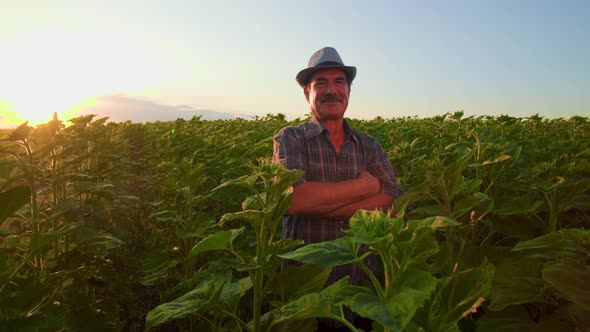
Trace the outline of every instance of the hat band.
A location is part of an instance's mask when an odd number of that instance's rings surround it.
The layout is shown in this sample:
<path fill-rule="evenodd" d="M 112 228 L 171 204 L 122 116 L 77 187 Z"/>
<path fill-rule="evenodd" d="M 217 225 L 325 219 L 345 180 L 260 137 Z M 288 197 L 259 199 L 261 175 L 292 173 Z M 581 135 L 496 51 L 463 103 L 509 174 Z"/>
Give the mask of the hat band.
<path fill-rule="evenodd" d="M 343 64 L 338 62 L 332 61 L 326 61 L 317 64 L 313 67 L 328 66 L 344 66 Z"/>

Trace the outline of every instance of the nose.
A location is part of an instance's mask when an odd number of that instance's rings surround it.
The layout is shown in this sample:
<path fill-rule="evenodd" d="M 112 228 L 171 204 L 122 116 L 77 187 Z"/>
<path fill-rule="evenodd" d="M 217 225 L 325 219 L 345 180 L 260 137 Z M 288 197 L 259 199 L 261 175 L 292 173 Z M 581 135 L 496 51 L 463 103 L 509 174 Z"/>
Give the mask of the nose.
<path fill-rule="evenodd" d="M 327 82 L 326 85 L 326 93 L 330 94 L 333 91 L 334 87 L 332 83 L 331 82 Z"/>

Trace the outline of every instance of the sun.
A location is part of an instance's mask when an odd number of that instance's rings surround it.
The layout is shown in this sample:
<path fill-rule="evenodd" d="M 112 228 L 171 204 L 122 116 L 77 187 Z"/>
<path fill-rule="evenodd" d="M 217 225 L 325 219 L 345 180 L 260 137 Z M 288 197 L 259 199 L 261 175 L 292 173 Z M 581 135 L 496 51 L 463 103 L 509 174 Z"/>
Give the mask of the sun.
<path fill-rule="evenodd" d="M 37 33 L 26 35 L 19 39 L 15 39 L 3 42 L 0 46 L 0 50 L 4 56 L 0 66 L 0 70 L 3 74 L 3 78 L 0 82 L 0 126 L 6 127 L 19 125 L 26 121 L 32 126 L 48 122 L 56 112 L 60 120 L 72 116 L 70 110 L 76 107 L 79 102 L 94 92 L 88 86 L 79 82 L 79 74 L 80 68 L 79 61 L 73 61 L 72 56 L 71 42 L 63 35 L 52 33 Z"/>
<path fill-rule="evenodd" d="M 27 121 L 32 126 L 48 122 L 56 112 L 60 120 L 69 120 L 86 105 L 93 105 L 93 97 L 122 93 L 129 93 L 146 88 L 150 81 L 162 82 L 161 67 L 150 51 L 132 37 L 101 30 L 91 30 L 57 29 L 39 30 L 28 33 L 22 33 L 11 39 L 0 39 L 0 53 L 3 57 L 0 61 L 0 127 L 15 127 Z"/>
<path fill-rule="evenodd" d="M 95 98 L 89 97 L 76 100 L 70 96 L 61 97 L 53 95 L 44 97 L 41 93 L 36 93 L 37 98 L 14 98 L 10 101 L 6 101 L 0 100 L 0 128 L 13 128 L 27 121 L 30 126 L 35 126 L 46 123 L 52 119 L 53 114 L 57 114 L 58 119 L 64 121 L 75 117 L 78 112 L 89 106 L 95 106 Z"/>
<path fill-rule="evenodd" d="M 75 89 L 69 89 L 47 89 L 31 90 L 25 89 L 20 93 L 14 93 L 8 96 L 7 100 L 0 100 L 0 128 L 13 128 L 27 121 L 30 126 L 35 126 L 46 123 L 52 119 L 54 114 L 62 121 L 71 119 L 78 113 L 87 107 L 96 106 L 96 98 L 92 97 L 88 97 L 84 94 L 76 94 Z"/>

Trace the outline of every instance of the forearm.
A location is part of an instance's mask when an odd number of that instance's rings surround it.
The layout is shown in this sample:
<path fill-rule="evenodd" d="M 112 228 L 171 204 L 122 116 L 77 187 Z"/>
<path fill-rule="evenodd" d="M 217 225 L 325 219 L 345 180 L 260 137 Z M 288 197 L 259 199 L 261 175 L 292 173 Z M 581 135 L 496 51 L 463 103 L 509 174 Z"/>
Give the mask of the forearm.
<path fill-rule="evenodd" d="M 351 217 L 358 211 L 362 209 L 365 210 L 376 210 L 378 209 L 387 212 L 392 206 L 395 200 L 392 196 L 385 194 L 377 194 L 366 198 L 349 203 L 334 210 L 327 212 L 325 215 L 329 217 L 341 218 L 345 218 L 347 219 Z"/>
<path fill-rule="evenodd" d="M 293 188 L 292 203 L 287 213 L 291 215 L 314 215 L 318 216 L 325 215 L 330 211 L 334 211 L 353 203 L 374 195 L 378 193 L 379 187 L 367 184 L 367 182 L 357 179 L 346 181 L 333 183 L 315 182 L 306 182 Z"/>

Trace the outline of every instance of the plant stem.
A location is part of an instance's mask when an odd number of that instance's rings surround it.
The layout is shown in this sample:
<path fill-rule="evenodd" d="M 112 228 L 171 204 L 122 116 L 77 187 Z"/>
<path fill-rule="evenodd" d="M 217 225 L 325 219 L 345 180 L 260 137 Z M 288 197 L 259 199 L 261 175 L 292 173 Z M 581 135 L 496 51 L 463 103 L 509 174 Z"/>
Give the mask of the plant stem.
<path fill-rule="evenodd" d="M 385 301 L 392 295 L 393 289 L 393 283 L 395 275 L 395 268 L 393 263 L 393 259 L 387 250 L 379 250 L 379 253 L 382 259 L 384 268 L 384 290 L 381 290 L 380 298 Z"/>
<path fill-rule="evenodd" d="M 342 323 L 352 331 L 358 331 L 352 324 L 345 319 L 339 316 L 333 315 L 331 315 L 326 318 L 328 318 L 333 319 Z"/>
<path fill-rule="evenodd" d="M 557 203 L 556 205 L 557 197 L 557 186 L 553 191 L 551 196 L 551 200 L 549 202 L 550 211 L 549 222 L 549 232 L 552 233 L 556 231 L 557 227 L 557 221 L 558 217 L 557 212 Z"/>
<path fill-rule="evenodd" d="M 253 310 L 253 315 L 254 331 L 260 331 L 260 321 L 262 309 L 263 285 L 264 274 L 262 269 L 258 267 L 254 275 L 254 287 Z M 264 263 L 260 261 L 264 260 L 264 237 L 265 223 L 263 219 L 260 229 L 256 229 L 257 245 L 257 250 L 256 257 L 258 265 Z"/>
<path fill-rule="evenodd" d="M 373 284 L 378 295 L 380 299 L 384 300 L 386 299 L 386 295 L 379 281 L 375 276 L 373 272 L 361 261 L 358 265 L 359 265 L 361 269 L 365 272 Z"/>
<path fill-rule="evenodd" d="M 254 287 L 253 310 L 253 331 L 260 331 L 260 322 L 262 306 L 262 291 L 263 275 L 262 270 L 258 269 L 255 273 Z"/>
<path fill-rule="evenodd" d="M 230 317 L 243 328 L 243 331 L 252 331 L 246 323 L 233 313 L 225 310 L 221 310 L 221 312 L 229 316 Z M 256 331 L 255 329 L 254 331 Z"/>

